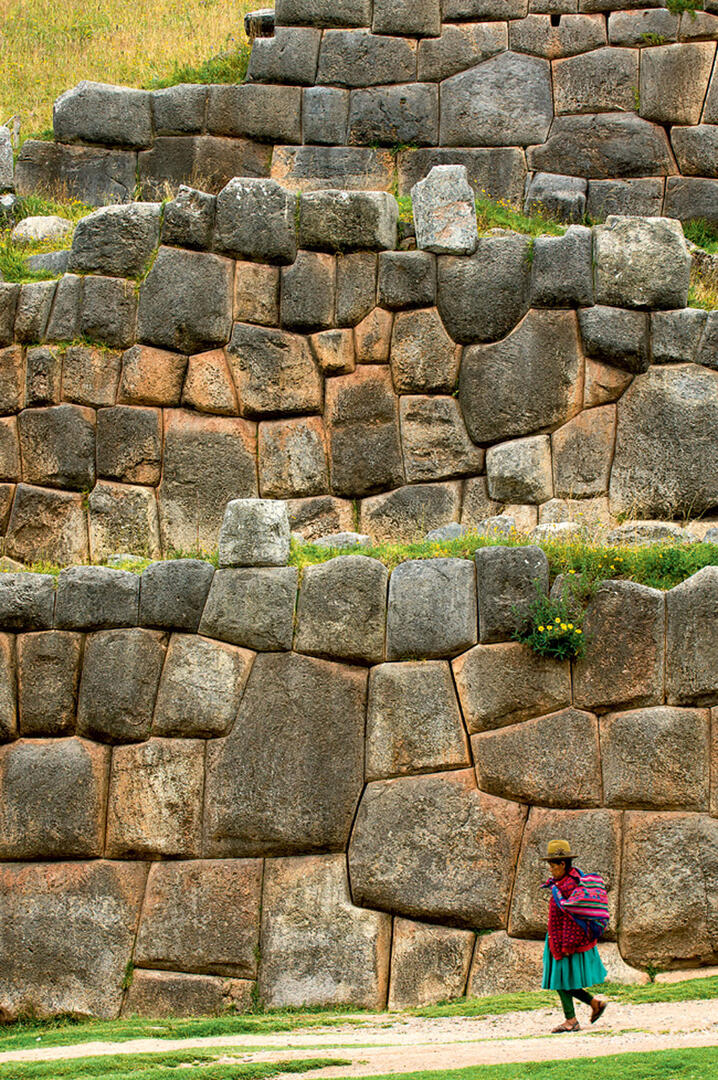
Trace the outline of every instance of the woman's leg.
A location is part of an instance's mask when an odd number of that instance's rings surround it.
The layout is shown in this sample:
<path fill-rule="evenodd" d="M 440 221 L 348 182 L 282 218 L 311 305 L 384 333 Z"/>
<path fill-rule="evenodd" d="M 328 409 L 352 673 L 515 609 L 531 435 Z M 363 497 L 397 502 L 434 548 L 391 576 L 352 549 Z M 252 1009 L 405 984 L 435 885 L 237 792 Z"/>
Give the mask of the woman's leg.
<path fill-rule="evenodd" d="M 585 990 L 581 988 L 577 989 L 572 989 L 570 993 L 572 997 L 588 1005 L 592 1005 L 593 997 Z"/>
<path fill-rule="evenodd" d="M 571 996 L 591 1007 L 591 1023 L 593 1024 L 603 1013 L 607 1006 L 607 1001 L 594 997 L 585 990 L 581 988 L 567 991 Z"/>
<path fill-rule="evenodd" d="M 565 1017 L 564 1023 L 551 1030 L 555 1033 L 578 1030 L 579 1026 L 575 1016 L 575 1010 L 571 991 L 560 989 L 558 991 Z"/>

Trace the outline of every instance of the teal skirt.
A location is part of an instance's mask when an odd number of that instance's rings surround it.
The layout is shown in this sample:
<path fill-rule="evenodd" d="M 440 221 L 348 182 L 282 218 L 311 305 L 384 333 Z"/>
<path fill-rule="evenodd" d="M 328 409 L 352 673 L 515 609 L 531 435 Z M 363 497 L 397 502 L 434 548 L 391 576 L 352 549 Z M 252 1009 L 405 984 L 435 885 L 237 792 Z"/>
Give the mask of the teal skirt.
<path fill-rule="evenodd" d="M 547 936 L 546 940 L 543 959 L 543 976 L 542 989 L 564 990 L 584 988 L 600 984 L 606 979 L 607 973 L 601 960 L 596 945 L 590 950 L 573 954 L 556 960 L 551 953 Z"/>

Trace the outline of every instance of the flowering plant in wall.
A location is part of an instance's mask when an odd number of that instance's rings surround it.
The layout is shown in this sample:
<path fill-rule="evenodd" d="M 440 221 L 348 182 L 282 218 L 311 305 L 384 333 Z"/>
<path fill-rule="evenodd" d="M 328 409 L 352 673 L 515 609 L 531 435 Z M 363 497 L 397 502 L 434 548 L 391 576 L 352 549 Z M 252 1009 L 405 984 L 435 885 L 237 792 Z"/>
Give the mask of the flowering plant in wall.
<path fill-rule="evenodd" d="M 581 624 L 584 606 L 580 599 L 580 582 L 574 583 L 569 579 L 564 582 L 559 595 L 548 596 L 537 588 L 537 594 L 514 634 L 514 639 L 526 644 L 536 653 L 561 660 L 581 658 L 585 654 L 586 636 Z"/>

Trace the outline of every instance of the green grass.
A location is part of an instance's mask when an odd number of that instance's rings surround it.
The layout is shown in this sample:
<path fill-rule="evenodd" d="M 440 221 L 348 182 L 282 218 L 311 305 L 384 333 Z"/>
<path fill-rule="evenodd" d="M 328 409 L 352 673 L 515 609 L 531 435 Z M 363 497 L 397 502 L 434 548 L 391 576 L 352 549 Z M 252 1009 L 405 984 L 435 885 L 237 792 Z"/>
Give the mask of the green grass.
<path fill-rule="evenodd" d="M 16 243 L 11 238 L 11 232 L 14 225 L 28 217 L 54 215 L 67 219 L 75 223 L 92 211 L 92 208 L 77 200 L 61 202 L 34 195 L 30 195 L 20 199 L 13 209 L 11 218 L 0 231 L 0 272 L 6 282 L 17 283 L 50 279 L 54 276 L 46 271 L 32 271 L 27 266 L 27 258 L 31 255 L 53 251 L 70 249 L 72 242 L 72 232 L 58 240 L 30 243 Z"/>
<path fill-rule="evenodd" d="M 714 1048 L 687 1048 L 647 1053 L 631 1053 L 599 1057 L 576 1058 L 571 1055 L 570 1043 L 567 1043 L 564 1060 L 490 1066 L 475 1066 L 463 1069 L 415 1072 L 403 1074 L 401 1080 L 575 1080 L 579 1075 L 589 1080 L 716 1080 L 718 1076 L 718 1051 Z M 373 1076 L 366 1080 L 396 1080 L 396 1076 Z"/>
<path fill-rule="evenodd" d="M 0 1064 L 0 1080 L 78 1080 L 95 1077 L 101 1080 L 109 1076 L 116 1080 L 166 1080 L 171 1076 L 189 1075 L 200 1080 L 227 1080 L 234 1078 L 245 1080 L 265 1080 L 280 1073 L 303 1073 L 330 1065 L 345 1065 L 351 1063 L 342 1059 L 310 1059 L 267 1063 L 218 1063 L 219 1058 L 233 1055 L 238 1057 L 244 1053 L 243 1048 L 192 1049 L 167 1052 L 98 1056 L 56 1061 Z"/>
<path fill-rule="evenodd" d="M 247 41 L 242 41 L 237 49 L 218 53 L 196 65 L 175 63 L 170 73 L 160 77 L 154 77 L 145 84 L 145 89 L 159 89 L 184 83 L 203 84 L 233 84 L 245 82 L 250 54 L 250 47 Z"/>
<path fill-rule="evenodd" d="M 534 237 L 541 235 L 564 235 L 566 226 L 542 214 L 524 215 L 517 207 L 505 200 L 493 200 L 486 198 L 478 198 L 476 202 L 477 222 L 479 233 L 483 234 L 494 228 L 506 229 Z M 411 222 L 413 218 L 412 200 L 410 196 L 401 196 L 397 198 L 400 221 Z"/>

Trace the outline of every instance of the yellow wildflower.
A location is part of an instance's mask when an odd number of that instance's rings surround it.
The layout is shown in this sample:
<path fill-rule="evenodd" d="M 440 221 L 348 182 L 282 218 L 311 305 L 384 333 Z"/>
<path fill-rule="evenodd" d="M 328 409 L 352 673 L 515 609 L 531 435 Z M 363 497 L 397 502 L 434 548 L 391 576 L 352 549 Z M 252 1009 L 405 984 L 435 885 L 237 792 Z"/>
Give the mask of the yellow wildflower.
<path fill-rule="evenodd" d="M 541 632 L 543 632 L 545 628 L 541 625 L 538 627 L 538 631 Z"/>

